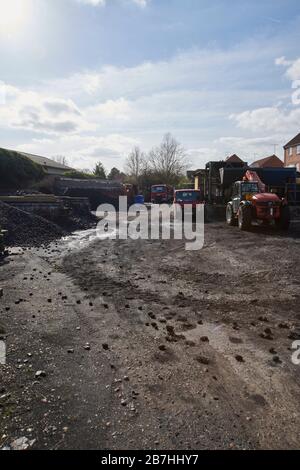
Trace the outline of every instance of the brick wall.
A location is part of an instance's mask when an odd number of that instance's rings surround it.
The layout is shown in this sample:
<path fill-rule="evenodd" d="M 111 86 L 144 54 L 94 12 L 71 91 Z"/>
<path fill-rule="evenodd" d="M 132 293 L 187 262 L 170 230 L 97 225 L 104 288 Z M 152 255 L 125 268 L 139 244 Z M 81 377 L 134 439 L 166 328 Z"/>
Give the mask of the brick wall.
<path fill-rule="evenodd" d="M 293 166 L 291 165 L 297 166 L 298 171 L 300 171 L 300 154 L 297 154 L 297 146 L 293 147 L 292 148 L 292 154 L 290 154 L 290 150 L 289 149 L 285 149 L 285 166 Z"/>

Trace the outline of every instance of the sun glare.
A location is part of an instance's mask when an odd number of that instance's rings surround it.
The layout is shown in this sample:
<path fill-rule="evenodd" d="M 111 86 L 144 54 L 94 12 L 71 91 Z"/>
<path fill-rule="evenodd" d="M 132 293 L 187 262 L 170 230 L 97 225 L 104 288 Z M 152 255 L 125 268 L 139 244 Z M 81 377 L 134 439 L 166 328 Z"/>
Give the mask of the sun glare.
<path fill-rule="evenodd" d="M 17 35 L 23 31 L 30 16 L 31 0 L 0 0 L 0 37 L 7 37 L 11 38 Z"/>

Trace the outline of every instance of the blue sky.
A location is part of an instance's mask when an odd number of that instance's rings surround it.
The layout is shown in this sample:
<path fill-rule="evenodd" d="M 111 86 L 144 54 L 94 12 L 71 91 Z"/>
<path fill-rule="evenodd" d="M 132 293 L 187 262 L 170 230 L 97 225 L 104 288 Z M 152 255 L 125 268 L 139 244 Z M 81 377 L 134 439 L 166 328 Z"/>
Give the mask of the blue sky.
<path fill-rule="evenodd" d="M 72 166 L 90 169 L 100 159 L 109 170 L 113 166 L 122 167 L 127 154 L 136 144 L 146 151 L 159 143 L 164 133 L 171 132 L 186 148 L 191 168 L 199 168 L 210 159 L 222 159 L 229 154 L 236 153 L 249 161 L 273 153 L 276 143 L 278 156 L 282 156 L 282 145 L 300 131 L 300 106 L 292 103 L 293 83 L 300 78 L 300 8 L 298 0 L 105 0 L 0 0 L 0 146 L 19 149 L 48 156 L 65 155 Z"/>

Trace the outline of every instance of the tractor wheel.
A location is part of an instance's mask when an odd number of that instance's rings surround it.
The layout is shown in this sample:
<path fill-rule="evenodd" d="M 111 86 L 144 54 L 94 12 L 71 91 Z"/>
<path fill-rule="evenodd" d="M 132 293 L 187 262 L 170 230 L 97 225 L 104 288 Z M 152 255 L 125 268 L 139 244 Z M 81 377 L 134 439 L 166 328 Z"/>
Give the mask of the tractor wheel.
<path fill-rule="evenodd" d="M 240 230 L 245 231 L 250 230 L 251 226 L 252 218 L 252 211 L 251 206 L 247 205 L 244 205 L 240 207 L 238 215 L 238 225 Z"/>
<path fill-rule="evenodd" d="M 228 204 L 226 210 L 226 218 L 227 224 L 231 226 L 235 226 L 236 224 L 236 220 L 234 216 L 233 208 L 231 204 Z"/>
<path fill-rule="evenodd" d="M 290 225 L 290 211 L 288 206 L 286 205 L 284 206 L 282 206 L 281 209 L 280 219 L 276 220 L 276 227 L 282 230 L 288 230 Z"/>

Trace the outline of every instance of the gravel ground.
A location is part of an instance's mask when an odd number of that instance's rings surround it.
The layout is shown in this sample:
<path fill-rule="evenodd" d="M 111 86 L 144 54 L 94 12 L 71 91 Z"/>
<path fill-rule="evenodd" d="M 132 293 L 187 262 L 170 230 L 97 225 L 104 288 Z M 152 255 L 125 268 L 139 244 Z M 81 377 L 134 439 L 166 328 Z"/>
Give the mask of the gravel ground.
<path fill-rule="evenodd" d="M 198 252 L 186 252 L 182 241 L 88 241 L 88 236 L 55 243 L 46 249 L 30 249 L 12 253 L 0 270 L 0 283 L 4 290 L 0 305 L 1 333 L 7 344 L 7 365 L 0 368 L 0 446 L 10 446 L 16 438 L 26 437 L 31 448 L 40 449 L 290 449 L 298 448 L 300 439 L 299 368 L 291 362 L 293 340 L 300 339 L 299 299 L 300 295 L 300 239 L 294 230 L 285 235 L 257 228 L 248 234 L 222 224 L 207 224 L 205 248 Z"/>

